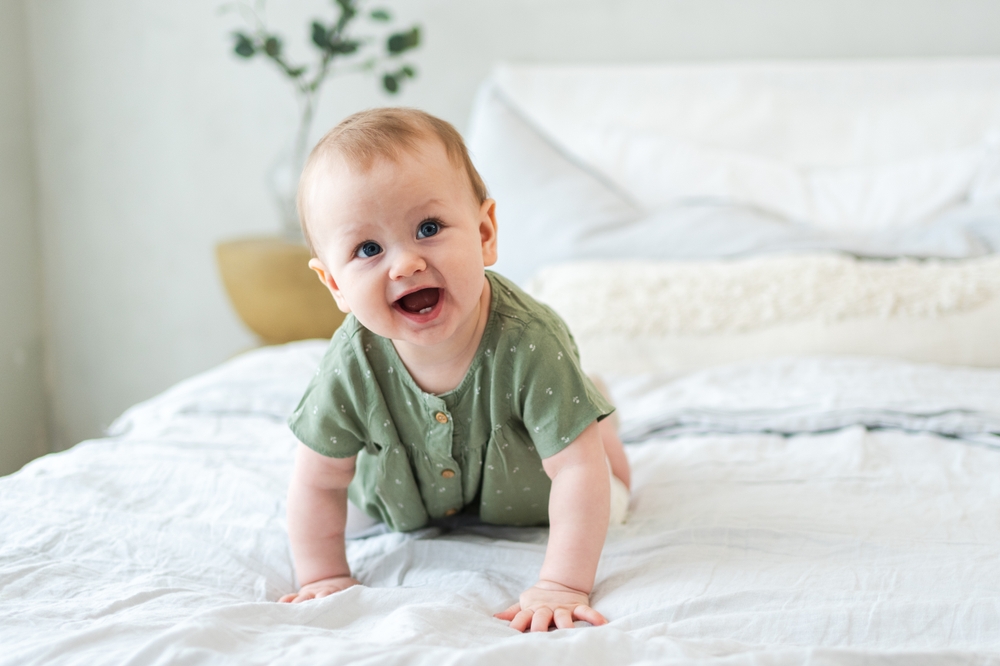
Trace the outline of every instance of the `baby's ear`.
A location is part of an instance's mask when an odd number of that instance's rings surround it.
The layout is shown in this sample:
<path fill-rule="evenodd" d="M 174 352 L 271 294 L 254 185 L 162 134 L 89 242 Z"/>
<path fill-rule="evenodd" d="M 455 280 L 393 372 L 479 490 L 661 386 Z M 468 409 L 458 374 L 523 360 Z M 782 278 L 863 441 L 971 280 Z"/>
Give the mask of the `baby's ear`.
<path fill-rule="evenodd" d="M 496 202 L 492 199 L 486 199 L 482 204 L 480 208 L 480 229 L 484 266 L 490 266 L 496 263 L 498 257 L 497 244 Z"/>
<path fill-rule="evenodd" d="M 334 299 L 339 309 L 346 314 L 350 312 L 350 307 L 329 271 L 321 261 L 317 258 L 312 258 L 308 263 L 309 268 L 316 272 L 320 281 L 327 287 Z"/>

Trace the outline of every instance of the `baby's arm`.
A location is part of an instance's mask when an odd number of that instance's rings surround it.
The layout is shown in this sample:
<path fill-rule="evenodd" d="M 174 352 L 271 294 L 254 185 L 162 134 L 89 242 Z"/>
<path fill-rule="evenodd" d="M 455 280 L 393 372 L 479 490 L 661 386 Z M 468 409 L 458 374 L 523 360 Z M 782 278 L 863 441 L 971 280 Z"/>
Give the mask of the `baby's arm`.
<path fill-rule="evenodd" d="M 282 596 L 281 602 L 299 602 L 326 596 L 360 583 L 352 577 L 346 556 L 344 536 L 347 511 L 347 488 L 355 473 L 355 457 L 341 459 L 324 456 L 299 443 L 296 452 L 295 463 L 288 495 L 287 512 L 289 534 L 296 573 L 301 588 L 298 592 Z"/>
<path fill-rule="evenodd" d="M 519 630 L 546 631 L 552 623 L 558 628 L 573 628 L 573 620 L 583 620 L 594 625 L 604 624 L 608 621 L 588 604 L 608 526 L 610 510 L 610 484 L 605 452 L 596 422 L 588 426 L 575 441 L 558 453 L 543 460 L 543 467 L 552 480 L 549 503 L 550 536 L 538 583 L 522 594 L 519 603 L 498 614 L 498 618 L 510 621 L 511 627 Z"/>

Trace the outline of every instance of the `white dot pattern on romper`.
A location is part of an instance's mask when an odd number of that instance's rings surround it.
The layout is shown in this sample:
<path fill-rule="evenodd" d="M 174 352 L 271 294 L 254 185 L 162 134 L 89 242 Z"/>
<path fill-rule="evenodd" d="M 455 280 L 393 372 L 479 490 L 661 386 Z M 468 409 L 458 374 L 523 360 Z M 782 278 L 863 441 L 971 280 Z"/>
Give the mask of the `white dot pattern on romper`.
<path fill-rule="evenodd" d="M 334 452 L 356 446 L 366 455 L 394 459 L 382 472 L 393 470 L 395 474 L 379 476 L 386 506 L 396 506 L 402 511 L 387 518 L 392 528 L 414 529 L 420 519 L 410 513 L 412 492 L 417 491 L 430 515 L 439 515 L 458 506 L 471 483 L 484 496 L 481 509 L 499 517 L 500 524 L 544 518 L 548 483 L 539 453 L 550 454 L 571 441 L 558 435 L 592 419 L 595 397 L 576 363 L 560 364 L 567 357 L 574 360 L 571 342 L 563 334 L 563 324 L 548 311 L 542 312 L 500 298 L 504 308 L 525 308 L 525 318 L 501 309 L 482 346 L 480 360 L 458 390 L 443 397 L 421 390 L 389 347 L 391 343 L 356 327 L 343 337 L 355 356 L 339 367 L 340 361 L 320 366 L 313 386 L 330 385 L 330 389 L 298 410 L 296 418 L 308 422 L 308 409 L 317 405 L 335 413 L 336 405 L 353 420 L 335 414 L 313 427 L 343 429 L 346 444 L 342 448 L 328 430 L 320 440 Z M 491 356 L 503 356 L 502 349 L 510 349 L 505 365 L 493 362 Z M 363 380 L 380 376 L 395 379 L 376 385 Z M 397 456 L 404 445 L 411 448 L 406 456 Z M 350 408 L 335 401 L 341 397 L 351 403 Z M 447 423 L 441 424 L 438 414 L 447 414 Z M 506 320 L 514 324 L 503 334 Z M 503 504 L 503 494 L 513 503 Z M 522 488 L 520 496 L 514 491 L 519 484 Z M 509 418 L 512 429 L 503 428 Z"/>

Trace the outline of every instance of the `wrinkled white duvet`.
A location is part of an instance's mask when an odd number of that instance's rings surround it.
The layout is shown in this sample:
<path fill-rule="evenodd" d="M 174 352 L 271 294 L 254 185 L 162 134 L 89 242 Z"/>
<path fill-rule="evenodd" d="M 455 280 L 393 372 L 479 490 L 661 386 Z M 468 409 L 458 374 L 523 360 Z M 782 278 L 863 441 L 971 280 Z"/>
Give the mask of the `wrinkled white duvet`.
<path fill-rule="evenodd" d="M 113 435 L 37 461 L 0 482 L 0 664 L 217 664 L 425 664 L 634 663 L 809 664 L 1000 662 L 1000 450 L 990 446 L 1000 404 L 1000 373 L 854 359 L 785 360 L 713 371 L 673 382 L 632 380 L 612 385 L 622 404 L 623 427 L 648 438 L 627 448 L 635 470 L 631 520 L 609 533 L 592 601 L 612 622 L 602 627 L 521 636 L 493 617 L 534 580 L 543 558 L 545 530 L 484 527 L 383 535 L 348 543 L 354 573 L 367 585 L 294 607 L 273 602 L 295 585 L 285 531 L 284 498 L 294 440 L 283 423 L 323 350 L 322 343 L 308 342 L 253 352 L 130 410 L 113 426 Z M 866 413 L 910 413 L 914 420 L 869 431 L 840 414 L 832 432 L 810 426 L 828 409 L 853 405 L 863 395 Z M 966 418 L 978 441 L 920 431 L 937 427 L 926 411 L 947 405 L 949 425 Z M 772 434 L 762 409 L 784 418 L 782 399 L 791 406 L 802 434 Z M 656 413 L 681 419 L 696 413 L 698 430 L 670 428 Z"/>

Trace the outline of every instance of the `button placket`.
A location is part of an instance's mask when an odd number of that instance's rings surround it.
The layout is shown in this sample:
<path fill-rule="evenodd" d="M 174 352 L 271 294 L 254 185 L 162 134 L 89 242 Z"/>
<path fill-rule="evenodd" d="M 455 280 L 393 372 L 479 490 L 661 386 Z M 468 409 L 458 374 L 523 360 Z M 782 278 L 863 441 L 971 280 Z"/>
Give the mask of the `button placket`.
<path fill-rule="evenodd" d="M 436 473 L 437 480 L 432 484 L 433 505 L 437 511 L 445 515 L 453 515 L 459 511 L 463 505 L 461 478 L 457 471 L 458 465 L 453 456 L 454 423 L 443 400 L 431 400 L 428 407 L 432 410 L 430 414 L 432 420 L 429 430 L 428 449 L 432 465 Z"/>

